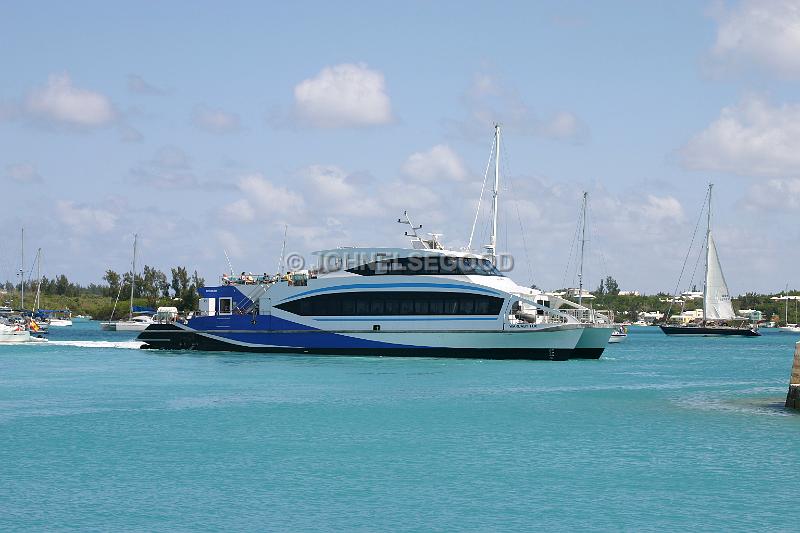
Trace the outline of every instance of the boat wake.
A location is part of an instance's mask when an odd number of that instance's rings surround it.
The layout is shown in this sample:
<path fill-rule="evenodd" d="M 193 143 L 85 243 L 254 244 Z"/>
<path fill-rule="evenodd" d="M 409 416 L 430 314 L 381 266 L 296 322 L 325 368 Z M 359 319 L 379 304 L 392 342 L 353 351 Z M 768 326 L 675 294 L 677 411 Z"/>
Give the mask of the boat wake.
<path fill-rule="evenodd" d="M 144 343 L 140 341 L 90 341 L 49 341 L 47 344 L 51 346 L 67 346 L 85 348 L 106 348 L 129 349 L 139 349 Z"/>

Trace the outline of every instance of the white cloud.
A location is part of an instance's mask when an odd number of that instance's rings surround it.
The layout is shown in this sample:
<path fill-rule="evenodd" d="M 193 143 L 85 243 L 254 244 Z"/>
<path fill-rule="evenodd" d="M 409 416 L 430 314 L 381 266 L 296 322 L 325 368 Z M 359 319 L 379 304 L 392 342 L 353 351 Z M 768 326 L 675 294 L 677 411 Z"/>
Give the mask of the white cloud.
<path fill-rule="evenodd" d="M 214 231 L 214 235 L 218 243 L 229 256 L 233 258 L 241 258 L 247 256 L 246 251 L 248 248 L 240 237 L 234 232 L 222 229 L 218 229 Z"/>
<path fill-rule="evenodd" d="M 716 15 L 718 26 L 716 40 L 712 50 L 712 58 L 723 68 L 755 65 L 772 71 L 784 76 L 795 77 L 800 76 L 800 4 L 794 0 L 743 0 L 729 9 L 721 8 Z"/>
<path fill-rule="evenodd" d="M 241 128 L 240 117 L 236 114 L 227 112 L 220 109 L 211 108 L 206 106 L 197 106 L 192 115 L 192 123 L 196 126 L 208 132 L 220 134 L 238 132 Z"/>
<path fill-rule="evenodd" d="M 658 222 L 665 220 L 671 220 L 682 221 L 684 218 L 684 212 L 681 203 L 675 198 L 671 196 L 660 197 L 652 195 L 647 195 L 647 202 L 638 207 L 640 211 L 648 221 Z"/>
<path fill-rule="evenodd" d="M 428 216 L 427 223 L 441 220 L 444 217 L 440 217 L 436 207 L 441 207 L 440 199 L 438 195 L 429 188 L 423 185 L 414 183 L 404 183 L 392 183 L 382 188 L 380 192 L 381 202 L 388 207 L 395 209 L 398 214 L 405 210 L 409 209 L 412 211 L 425 209 Z"/>
<path fill-rule="evenodd" d="M 556 113 L 544 121 L 541 126 L 541 130 L 543 135 L 550 138 L 564 140 L 569 140 L 576 139 L 581 136 L 585 127 L 577 116 L 570 112 L 562 111 Z"/>
<path fill-rule="evenodd" d="M 425 181 L 450 180 L 459 181 L 465 179 L 467 172 L 461 159 L 449 146 L 440 144 L 433 147 L 426 152 L 419 152 L 411 154 L 404 164 L 402 170 L 409 177 Z"/>
<path fill-rule="evenodd" d="M 22 163 L 18 164 L 11 164 L 6 166 L 6 174 L 8 178 L 19 183 L 41 183 L 43 180 L 41 176 L 38 172 L 35 166 L 29 163 Z"/>
<path fill-rule="evenodd" d="M 103 94 L 89 90 L 75 87 L 67 74 L 50 75 L 48 82 L 43 86 L 35 89 L 30 92 L 26 101 L 25 108 L 28 113 L 37 118 L 52 122 L 87 128 L 104 126 L 113 122 L 116 117 L 116 112 L 109 99 Z"/>
<path fill-rule="evenodd" d="M 131 179 L 136 182 L 144 182 L 159 188 L 184 188 L 198 186 L 198 180 L 191 167 L 191 162 L 187 154 L 180 148 L 173 146 L 164 146 L 158 149 L 151 160 L 142 162 L 131 169 Z"/>
<path fill-rule="evenodd" d="M 77 233 L 87 234 L 90 233 L 106 233 L 111 231 L 115 228 L 118 217 L 113 213 L 107 210 L 98 208 L 94 208 L 84 205 L 77 205 L 71 201 L 58 201 L 56 205 L 57 212 L 59 219 Z"/>
<path fill-rule="evenodd" d="M 680 151 L 681 161 L 687 168 L 728 172 L 742 175 L 783 176 L 800 173 L 800 104 L 786 104 L 774 107 L 760 97 L 745 97 L 737 106 L 723 108 L 719 117 L 704 130 L 693 137 Z"/>
<path fill-rule="evenodd" d="M 239 190 L 257 207 L 267 213 L 296 214 L 304 208 L 305 202 L 299 194 L 284 187 L 277 186 L 260 174 L 256 173 L 242 177 L 238 183 Z"/>
<path fill-rule="evenodd" d="M 780 210 L 796 210 L 800 209 L 800 178 L 791 178 L 785 179 L 777 178 L 773 178 L 751 186 L 745 200 L 745 207 L 749 210 L 764 213 L 768 213 Z"/>
<path fill-rule="evenodd" d="M 481 71 L 474 76 L 471 85 L 465 94 L 464 101 L 467 112 L 467 118 L 444 121 L 454 129 L 457 135 L 472 139 L 485 138 L 489 136 L 495 124 L 501 123 L 505 130 L 518 135 L 528 135 L 543 138 L 574 143 L 584 142 L 589 136 L 589 129 L 576 114 L 569 111 L 559 110 L 547 112 L 535 111 L 515 89 L 507 87 L 492 75 Z"/>
<path fill-rule="evenodd" d="M 338 215 L 343 214 L 359 216 L 372 216 L 380 212 L 380 207 L 373 196 L 375 188 L 374 180 L 369 176 L 361 176 L 350 174 L 335 165 L 311 165 L 299 171 L 299 176 L 303 183 L 304 197 L 308 199 L 315 213 L 330 213 Z"/>
<path fill-rule="evenodd" d="M 324 68 L 317 76 L 300 82 L 294 89 L 295 111 L 298 118 L 314 126 L 323 128 L 369 126 L 389 123 L 392 119 L 391 104 L 386 91 L 384 76 L 380 71 L 370 69 L 363 63 L 357 64 L 342 64 Z"/>
<path fill-rule="evenodd" d="M 243 198 L 223 206 L 220 212 L 220 215 L 223 220 L 228 220 L 236 222 L 249 222 L 255 219 L 256 211 L 248 200 Z"/>

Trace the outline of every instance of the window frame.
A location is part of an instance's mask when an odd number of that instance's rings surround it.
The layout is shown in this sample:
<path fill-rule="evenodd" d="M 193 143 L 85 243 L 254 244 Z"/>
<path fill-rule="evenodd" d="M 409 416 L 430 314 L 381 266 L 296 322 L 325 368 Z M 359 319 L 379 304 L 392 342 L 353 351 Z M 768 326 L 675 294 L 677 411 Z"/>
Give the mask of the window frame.
<path fill-rule="evenodd" d="M 233 302 L 233 297 L 219 297 L 218 300 L 218 315 L 232 315 L 234 307 Z M 228 311 L 226 312 L 223 311 L 223 301 L 227 301 Z"/>

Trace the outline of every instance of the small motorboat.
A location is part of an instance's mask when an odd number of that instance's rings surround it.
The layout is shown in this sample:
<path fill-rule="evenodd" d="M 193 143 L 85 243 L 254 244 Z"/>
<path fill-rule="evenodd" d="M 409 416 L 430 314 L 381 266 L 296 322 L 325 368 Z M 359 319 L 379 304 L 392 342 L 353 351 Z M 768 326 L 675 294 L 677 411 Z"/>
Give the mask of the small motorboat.
<path fill-rule="evenodd" d="M 623 341 L 627 338 L 627 330 L 624 325 L 620 325 L 619 327 L 612 332 L 608 342 L 611 343 L 619 343 Z"/>
<path fill-rule="evenodd" d="M 782 332 L 795 333 L 800 333 L 800 324 L 786 324 L 785 326 L 781 326 L 777 328 L 778 330 Z"/>
<path fill-rule="evenodd" d="M 0 323 L 0 343 L 11 343 L 28 342 L 32 340 L 30 333 L 23 325 L 15 324 L 10 324 Z"/>
<path fill-rule="evenodd" d="M 154 323 L 153 317 L 148 315 L 138 315 L 126 320 L 101 322 L 101 329 L 109 331 L 143 331 L 150 325 Z"/>

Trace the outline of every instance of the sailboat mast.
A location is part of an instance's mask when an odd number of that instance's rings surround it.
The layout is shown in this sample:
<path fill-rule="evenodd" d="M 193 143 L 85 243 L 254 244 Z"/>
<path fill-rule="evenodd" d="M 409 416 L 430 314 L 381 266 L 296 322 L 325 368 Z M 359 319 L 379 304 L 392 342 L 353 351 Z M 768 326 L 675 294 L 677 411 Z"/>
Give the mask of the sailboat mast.
<path fill-rule="evenodd" d="M 785 288 L 784 294 L 785 296 L 785 318 L 784 322 L 788 325 L 788 300 L 789 302 L 788 293 L 788 283 Z"/>
<path fill-rule="evenodd" d="M 493 191 L 492 214 L 492 231 L 488 250 L 496 262 L 497 257 L 496 252 L 497 229 L 498 213 L 499 172 L 500 137 L 500 124 L 495 124 L 495 143 L 496 147 L 495 160 L 495 178 Z"/>
<path fill-rule="evenodd" d="M 21 230 L 21 251 L 20 276 L 20 281 L 21 309 L 24 311 L 24 256 L 24 226 Z"/>
<path fill-rule="evenodd" d="M 41 262 L 41 247 L 37 251 L 37 288 L 35 302 L 35 307 L 34 312 L 40 308 L 40 300 L 41 278 L 41 274 L 40 270 Z"/>
<path fill-rule="evenodd" d="M 132 262 L 131 281 L 130 306 L 130 316 L 132 319 L 133 313 L 133 307 L 134 289 L 135 283 L 136 261 L 136 256 L 137 246 L 138 234 L 135 234 L 134 237 L 133 258 Z"/>
<path fill-rule="evenodd" d="M 711 216 L 712 194 L 713 184 L 709 182 L 708 195 L 707 222 L 706 243 L 705 266 L 704 286 L 703 295 L 703 325 L 705 325 L 707 313 L 708 291 L 709 254 L 709 242 L 711 230 Z"/>
<path fill-rule="evenodd" d="M 585 192 L 583 193 L 582 214 L 581 216 L 582 220 L 582 234 L 581 241 L 580 264 L 578 278 L 579 276 L 579 290 L 578 301 L 579 305 L 582 305 L 583 279 L 583 269 L 584 261 L 585 241 L 586 219 L 587 198 L 589 193 Z"/>

